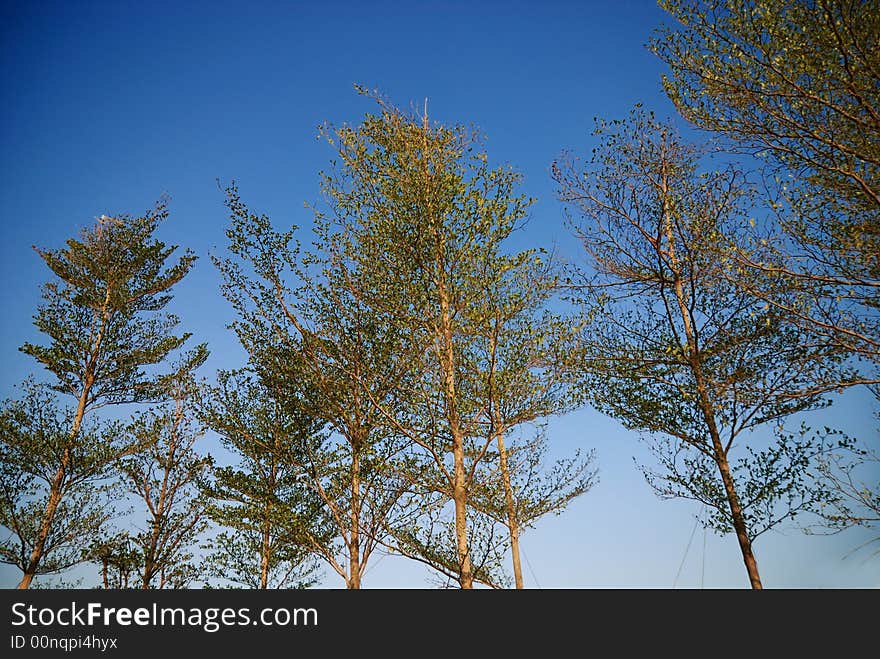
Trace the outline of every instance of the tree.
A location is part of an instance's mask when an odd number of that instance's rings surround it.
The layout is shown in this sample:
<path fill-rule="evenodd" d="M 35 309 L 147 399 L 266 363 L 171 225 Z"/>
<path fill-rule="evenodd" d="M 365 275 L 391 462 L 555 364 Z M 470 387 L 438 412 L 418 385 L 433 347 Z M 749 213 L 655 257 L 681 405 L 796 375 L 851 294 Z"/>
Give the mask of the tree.
<path fill-rule="evenodd" d="M 762 261 L 741 250 L 739 259 L 760 273 L 758 283 L 766 272 L 786 281 L 785 289 L 765 290 L 747 281 L 740 282 L 754 295 L 779 308 L 794 322 L 866 361 L 870 370 L 842 384 L 877 383 L 880 360 L 880 323 L 877 311 L 880 282 L 880 31 L 880 5 L 874 0 L 847 1 L 841 0 L 730 0 L 722 1 L 664 0 L 660 5 L 681 24 L 680 29 L 664 28 L 652 43 L 653 50 L 670 66 L 671 76 L 663 80 L 667 92 L 683 116 L 705 130 L 717 131 L 767 162 L 773 175 L 767 182 L 772 206 L 777 210 L 783 235 L 770 240 L 786 258 Z"/>
<path fill-rule="evenodd" d="M 6 401 L 0 415 L 0 525 L 9 530 L 10 536 L 0 543 L 0 561 L 17 566 L 25 576 L 32 569 L 31 577 L 61 572 L 86 560 L 89 539 L 100 532 L 115 513 L 108 489 L 113 465 L 120 456 L 141 449 L 140 445 L 121 436 L 119 424 L 83 424 L 74 442 L 69 439 L 74 410 L 59 406 L 55 392 L 31 379 L 24 382 L 22 399 Z M 41 561 L 35 569 L 31 567 L 31 556 L 40 537 L 42 518 L 48 502 L 54 492 L 59 500 L 49 532 L 43 539 Z M 64 454 L 70 457 L 65 477 L 53 492 L 52 485 Z"/>
<path fill-rule="evenodd" d="M 748 228 L 753 195 L 738 169 L 702 170 L 698 151 L 680 140 L 670 126 L 658 123 L 645 112 L 635 111 L 629 121 L 599 125 L 600 143 L 586 167 L 568 159 L 553 165 L 562 200 L 582 218 L 578 235 L 589 258 L 590 269 L 574 273 L 573 289 L 594 315 L 583 334 L 584 386 L 593 405 L 653 439 L 664 473 L 647 475 L 661 496 L 687 496 L 708 504 L 711 524 L 717 531 L 735 533 L 752 588 L 761 588 L 761 579 L 752 546 L 756 536 L 822 497 L 822 490 L 808 478 L 808 467 L 834 447 L 819 438 L 798 443 L 783 434 L 766 440 L 750 430 L 781 425 L 788 416 L 825 405 L 818 392 L 836 377 L 841 354 L 785 320 L 779 308 L 758 301 L 735 283 L 739 278 L 756 276 L 753 271 L 743 270 L 729 248 L 732 239 Z M 737 462 L 730 452 L 745 443 L 749 453 Z M 751 255 L 764 259 L 758 243 Z"/>
<path fill-rule="evenodd" d="M 251 588 L 299 588 L 314 585 L 317 576 L 313 556 L 317 546 L 329 551 L 332 538 L 320 499 L 309 486 L 310 480 L 304 468 L 306 446 L 320 441 L 321 422 L 283 404 L 283 396 L 249 372 L 222 372 L 218 373 L 218 385 L 212 389 L 200 415 L 208 427 L 217 432 L 223 445 L 241 460 L 238 464 L 213 468 L 213 480 L 204 491 L 213 500 L 209 513 L 213 521 L 232 532 L 220 532 L 211 543 L 216 549 L 207 564 L 213 576 Z"/>
<path fill-rule="evenodd" d="M 166 206 L 160 203 L 155 209 L 140 218 L 102 216 L 93 227 L 83 230 L 79 239 L 68 239 L 66 248 L 55 250 L 35 249 L 58 279 L 43 286 L 43 301 L 35 317 L 35 326 L 49 338 L 48 345 L 25 343 L 20 350 L 36 358 L 56 379 L 54 390 L 74 398 L 76 406 L 65 442 L 59 448 L 59 458 L 51 479 L 45 505 L 19 588 L 27 588 L 40 567 L 56 513 L 64 497 L 65 484 L 86 415 L 101 406 L 149 401 L 162 396 L 169 376 L 142 370 L 162 363 L 167 356 L 182 346 L 190 334 L 173 335 L 178 320 L 174 315 L 161 312 L 171 299 L 170 289 L 188 273 L 197 257 L 188 252 L 167 268 L 166 262 L 177 247 L 169 247 L 152 236 L 167 214 Z M 208 352 L 202 344 L 192 354 L 192 360 L 183 366 L 188 371 L 204 360 Z"/>
<path fill-rule="evenodd" d="M 478 278 L 483 288 L 482 303 L 467 309 L 469 345 L 466 351 L 466 369 L 473 381 L 474 406 L 485 410 L 481 429 L 488 441 L 496 446 L 492 462 L 497 462 L 497 479 L 488 474 L 476 481 L 485 485 L 470 494 L 477 507 L 505 525 L 508 531 L 515 584 L 517 588 L 524 588 L 519 549 L 519 534 L 549 512 L 559 514 L 570 501 L 591 489 L 596 473 L 592 467 L 593 453 L 558 461 L 547 473 L 543 473 L 547 444 L 544 431 L 518 445 L 508 444 L 522 428 L 571 409 L 576 401 L 568 392 L 572 367 L 568 357 L 579 323 L 551 312 L 547 307 L 558 286 L 552 263 L 541 251 L 528 250 L 511 257 L 495 253 L 487 254 Z"/>
<path fill-rule="evenodd" d="M 401 504 L 409 486 L 393 465 L 404 458 L 406 441 L 391 429 L 373 401 L 387 401 L 412 367 L 412 341 L 404 330 L 380 321 L 373 310 L 364 306 L 353 294 L 342 262 L 339 241 L 328 224 L 316 219 L 315 250 L 304 254 L 294 237 L 296 226 L 285 232 L 274 231 L 268 216 L 250 213 L 234 185 L 228 188 L 226 202 L 230 212 L 230 258 L 213 260 L 223 275 L 223 292 L 239 315 L 233 326 L 250 359 L 251 365 L 275 402 L 290 414 L 298 415 L 315 429 L 313 437 L 301 441 L 296 465 L 321 501 L 336 538 L 342 539 L 341 553 L 320 534 L 309 539 L 311 549 L 345 580 L 347 588 L 359 589 L 369 559 L 397 518 L 410 514 Z"/>
<path fill-rule="evenodd" d="M 571 501 L 589 491 L 597 481 L 598 470 L 594 467 L 594 452 L 583 453 L 577 450 L 572 457 L 558 459 L 548 465 L 549 444 L 545 429 L 541 426 L 533 437 L 522 437 L 515 441 L 510 437 L 504 443 L 503 434 L 498 433 L 497 447 L 484 468 L 486 472 L 476 479 L 480 486 L 470 493 L 470 505 L 478 512 L 503 525 L 509 545 L 515 586 L 518 590 L 524 588 L 519 546 L 519 537 L 547 514 L 560 515 Z"/>
<path fill-rule="evenodd" d="M 478 151 L 477 135 L 461 126 L 432 125 L 426 116 L 408 116 L 377 97 L 380 113 L 367 115 L 359 125 L 327 129 L 326 134 L 338 153 L 332 171 L 324 177 L 324 190 L 331 215 L 348 241 L 347 247 L 349 288 L 359 302 L 396 332 L 404 332 L 422 352 L 412 358 L 422 372 L 402 384 L 392 402 L 371 395 L 373 402 L 396 431 L 421 448 L 441 478 L 431 480 L 453 504 L 457 579 L 462 588 L 471 588 L 476 578 L 468 531 L 468 495 L 478 466 L 497 437 L 477 436 L 477 428 L 487 409 L 466 392 L 465 360 L 468 309 L 481 304 L 484 291 L 479 280 L 486 261 L 501 253 L 501 246 L 525 217 L 531 201 L 514 191 L 521 177 L 507 168 L 489 168 L 487 154 Z"/>
<path fill-rule="evenodd" d="M 146 447 L 140 451 L 121 458 L 117 466 L 122 488 L 144 504 L 147 524 L 123 546 L 123 556 L 130 554 L 132 545 L 140 559 L 138 567 L 141 589 L 185 588 L 197 574 L 191 550 L 207 525 L 206 505 L 198 485 L 209 463 L 209 459 L 199 454 L 194 447 L 204 431 L 195 424 L 192 399 L 196 394 L 192 380 L 185 377 L 177 381 L 169 392 L 172 404 L 137 415 L 127 430 L 133 441 Z"/>

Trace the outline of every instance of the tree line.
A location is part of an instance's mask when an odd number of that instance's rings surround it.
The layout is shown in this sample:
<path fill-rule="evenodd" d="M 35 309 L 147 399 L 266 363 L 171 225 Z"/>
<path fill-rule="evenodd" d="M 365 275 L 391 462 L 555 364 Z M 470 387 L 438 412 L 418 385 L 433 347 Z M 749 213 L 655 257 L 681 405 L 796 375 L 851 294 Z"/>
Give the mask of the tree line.
<path fill-rule="evenodd" d="M 317 585 L 323 567 L 357 590 L 376 551 L 398 554 L 428 565 L 443 585 L 523 588 L 518 537 L 546 514 L 558 514 L 597 482 L 596 456 L 588 449 L 553 460 L 548 420 L 589 404 L 649 441 L 657 463 L 642 469 L 659 497 L 684 497 L 703 503 L 705 526 L 736 538 L 751 587 L 763 587 L 753 543 L 764 532 L 802 513 L 826 532 L 875 523 L 880 515 L 880 489 L 858 482 L 858 469 L 875 458 L 872 445 L 832 429 L 791 428 L 791 415 L 831 405 L 831 393 L 859 385 L 878 389 L 880 249 L 880 9 L 875 2 L 729 0 L 723 4 L 672 0 L 660 3 L 680 25 L 659 29 L 650 47 L 670 67 L 664 85 L 680 113 L 712 138 L 693 144 L 639 105 L 623 120 L 596 121 L 596 147 L 590 157 L 563 153 L 550 167 L 567 223 L 584 256 L 576 266 L 542 249 L 512 250 L 510 237 L 525 224 L 532 203 L 511 167 L 493 167 L 476 131 L 401 110 L 377 94 L 361 88 L 377 105 L 359 124 L 323 127 L 334 158 L 320 177 L 323 205 L 313 210 L 310 232 L 294 226 L 281 230 L 245 203 L 235 182 L 223 190 L 229 216 L 226 253 L 212 256 L 247 363 L 208 380 L 197 374 L 209 355 L 165 308 L 197 257 L 155 237 L 169 210 L 163 202 L 141 217 L 103 217 L 59 249 L 35 248 L 52 273 L 33 320 L 43 340 L 21 346 L 50 376 L 28 379 L 0 411 L 0 560 L 21 569 L 20 587 L 86 562 L 94 565 L 104 588 L 299 588 Z M 135 405 L 124 422 L 99 412 L 100 408 Z M 224 446 L 222 455 L 204 449 L 209 432 Z"/>

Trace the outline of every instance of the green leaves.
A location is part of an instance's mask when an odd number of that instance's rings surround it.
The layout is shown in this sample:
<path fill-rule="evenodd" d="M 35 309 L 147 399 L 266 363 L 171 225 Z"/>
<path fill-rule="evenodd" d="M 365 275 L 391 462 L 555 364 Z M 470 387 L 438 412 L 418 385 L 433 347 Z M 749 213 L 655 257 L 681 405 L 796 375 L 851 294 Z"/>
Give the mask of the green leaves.
<path fill-rule="evenodd" d="M 48 345 L 25 343 L 20 350 L 35 358 L 57 378 L 59 391 L 77 398 L 86 393 L 86 407 L 154 400 L 162 396 L 161 377 L 148 375 L 141 369 L 158 365 L 184 344 L 190 335 L 177 336 L 172 333 L 179 321 L 175 316 L 161 312 L 171 299 L 169 292 L 191 269 L 196 257 L 188 251 L 174 263 L 166 265 L 176 248 L 167 246 L 152 236 L 169 214 L 163 202 L 151 212 L 139 218 L 102 216 L 94 226 L 83 231 L 79 240 L 69 239 L 66 248 L 55 250 L 36 250 L 58 279 L 43 287 L 43 303 L 35 317 L 35 324 L 49 339 Z M 206 347 L 199 345 L 193 367 L 207 355 Z"/>
<path fill-rule="evenodd" d="M 130 556 L 132 550 L 138 558 L 138 586 L 144 588 L 186 588 L 197 573 L 191 552 L 197 540 L 207 527 L 206 511 L 207 503 L 200 495 L 199 485 L 211 461 L 195 448 L 204 431 L 194 420 L 194 405 L 199 393 L 190 377 L 176 380 L 172 403 L 137 414 L 127 426 L 126 433 L 132 443 L 140 447 L 137 452 L 120 458 L 116 465 L 120 484 L 123 490 L 133 495 L 138 503 L 141 528 L 136 534 L 127 534 L 123 556 Z M 97 560 L 106 560 L 105 556 L 97 556 Z"/>
<path fill-rule="evenodd" d="M 860 373 L 841 378 L 842 385 L 877 382 L 880 359 L 880 325 L 876 314 L 880 273 L 880 121 L 876 108 L 880 107 L 880 6 L 876 1 L 808 3 L 797 0 L 728 0 L 716 4 L 687 0 L 660 3 L 682 27 L 661 29 L 650 46 L 670 67 L 671 75 L 663 80 L 667 92 L 683 116 L 700 127 L 724 135 L 729 149 L 758 155 L 766 164 L 764 202 L 777 217 L 780 233 L 769 241 L 776 246 L 777 285 L 768 289 L 760 286 L 768 270 L 763 262 L 742 251 L 737 257 L 760 278 L 749 290 L 786 314 L 789 321 L 811 331 L 817 338 L 866 361 Z M 779 289 L 797 292 L 813 302 L 805 309 L 790 305 Z"/>
<path fill-rule="evenodd" d="M 99 532 L 116 513 L 107 497 L 115 461 L 137 449 L 138 445 L 122 437 L 120 423 L 85 423 L 73 439 L 70 437 L 76 411 L 60 404 L 56 393 L 47 386 L 28 379 L 22 386 L 22 395 L 18 400 L 6 400 L 0 414 L 0 524 L 11 532 L 0 546 L 0 561 L 11 563 L 24 571 L 29 567 L 32 552 L 39 538 L 44 512 L 50 496 L 56 495 L 61 500 L 53 517 L 53 522 L 44 540 L 43 557 L 35 573 L 46 574 L 60 571 L 82 562 L 88 539 Z M 63 479 L 53 488 L 53 483 L 65 454 L 69 457 Z"/>
<path fill-rule="evenodd" d="M 321 499 L 309 484 L 312 458 L 322 450 L 321 422 L 308 414 L 277 387 L 273 388 L 250 373 L 242 372 L 219 372 L 219 386 L 213 388 L 203 403 L 200 414 L 205 423 L 216 432 L 227 449 L 239 458 L 239 464 L 212 469 L 212 480 L 204 485 L 204 494 L 211 498 L 210 516 L 221 527 L 234 530 L 232 534 L 222 531 L 212 543 L 213 550 L 206 564 L 211 575 L 248 587 L 304 587 L 312 584 L 316 570 L 313 555 L 332 550 L 332 536 Z"/>
<path fill-rule="evenodd" d="M 240 501 L 242 508 L 221 513 L 227 524 L 244 508 L 273 527 L 273 537 L 280 532 L 277 551 L 287 551 L 299 545 L 328 563 L 352 587 L 357 587 L 372 552 L 387 533 L 386 526 L 400 511 L 398 504 L 407 487 L 393 469 L 406 444 L 378 408 L 379 402 L 395 408 L 395 390 L 410 383 L 410 373 L 419 365 L 419 336 L 410 336 L 406 327 L 389 324 L 387 311 L 370 308 L 363 300 L 363 278 L 352 258 L 351 237 L 321 215 L 316 218 L 313 249 L 304 252 L 295 236 L 296 230 L 276 231 L 266 217 L 250 213 L 232 185 L 227 191 L 227 205 L 230 210 L 230 259 L 213 259 L 224 277 L 223 292 L 239 314 L 233 327 L 249 356 L 251 375 L 221 376 L 221 393 L 215 394 L 215 411 L 227 407 L 222 415 L 213 414 L 210 421 L 243 458 L 240 469 L 217 472 L 217 497 Z M 274 469 L 298 487 L 269 494 L 267 476 Z M 281 497 L 269 518 L 257 509 L 273 496 Z M 266 441 L 282 442 L 275 450 L 267 451 Z M 239 386 L 251 392 L 247 397 L 235 392 Z M 252 535 L 254 527 L 241 530 Z"/>
<path fill-rule="evenodd" d="M 829 487 L 827 480 L 819 477 L 818 471 L 837 460 L 850 450 L 851 442 L 839 442 L 833 433 L 812 433 L 803 426 L 797 434 L 776 428 L 769 443 L 756 436 L 750 440 L 758 446 L 745 446 L 744 455 L 735 461 L 732 471 L 749 535 L 749 541 L 753 541 L 782 522 L 804 514 L 825 510 L 840 499 Z M 717 476 L 717 466 L 712 458 L 705 454 L 688 452 L 674 442 L 663 441 L 652 443 L 652 451 L 664 471 L 643 467 L 646 479 L 658 495 L 664 498 L 689 498 L 706 505 L 702 522 L 720 534 L 734 534 L 735 528 L 727 496 Z"/>
<path fill-rule="evenodd" d="M 586 166 L 566 160 L 553 167 L 561 198 L 578 214 L 577 232 L 589 260 L 589 270 L 572 272 L 576 301 L 587 306 L 590 320 L 581 335 L 582 386 L 586 401 L 649 438 L 663 470 L 644 470 L 648 481 L 661 496 L 691 498 L 705 503 L 711 512 L 707 523 L 721 533 L 736 532 L 748 567 L 752 539 L 824 496 L 808 472 L 828 447 L 821 442 L 798 442 L 783 433 L 761 451 L 745 445 L 749 455 L 737 462 L 728 454 L 756 437 L 750 431 L 827 404 L 821 394 L 839 380 L 842 354 L 832 346 L 812 341 L 809 331 L 787 322 L 780 309 L 751 294 L 751 286 L 775 287 L 774 274 L 746 269 L 731 250 L 748 250 L 749 258 L 772 263 L 775 255 L 745 234 L 756 195 L 737 168 L 709 169 L 696 148 L 682 142 L 671 127 L 636 109 L 629 120 L 605 128 L 600 146 Z M 782 287 L 773 291 L 789 305 L 810 303 Z M 756 567 L 750 566 L 751 583 L 760 585 Z"/>
<path fill-rule="evenodd" d="M 319 545 L 318 552 L 350 584 L 360 582 L 342 566 L 354 563 L 362 570 L 374 546 L 389 543 L 446 574 L 467 573 L 468 542 L 474 541 L 474 556 L 498 556 L 494 520 L 471 510 L 478 527 L 466 526 L 466 490 L 481 486 L 474 481 L 498 434 L 566 409 L 572 402 L 563 376 L 567 321 L 546 310 L 557 280 L 552 262 L 531 250 L 508 255 L 504 243 L 524 220 L 533 200 L 516 192 L 521 177 L 507 167 L 491 168 L 475 131 L 429 123 L 426 117 L 408 116 L 376 96 L 379 109 L 355 126 L 323 126 L 322 132 L 337 154 L 329 170 L 320 174 L 324 201 L 315 212 L 312 248 L 302 248 L 296 229 L 276 231 L 266 217 L 252 213 L 242 202 L 234 185 L 228 188 L 230 259 L 214 258 L 224 278 L 223 291 L 240 316 L 233 326 L 270 398 L 290 410 L 300 410 L 315 423 L 307 454 L 298 458 L 349 558 L 340 562 L 331 548 Z M 437 537 L 422 532 L 448 520 L 456 546 L 432 547 Z M 458 511 L 453 521 L 434 505 L 453 497 Z M 569 495 L 532 509 L 561 508 Z M 223 472 L 223 476 L 244 483 L 245 473 Z M 476 577 L 495 581 L 488 568 Z M 586 473 L 582 464 L 570 484 Z M 535 493 L 518 491 L 524 501 Z"/>
<path fill-rule="evenodd" d="M 101 216 L 96 224 L 58 250 L 36 250 L 57 277 L 42 288 L 44 302 L 34 318 L 36 327 L 50 339 L 47 345 L 25 343 L 20 349 L 38 360 L 57 379 L 53 390 L 73 397 L 78 402 L 70 414 L 58 415 L 48 395 L 29 385 L 26 404 L 34 408 L 42 396 L 44 403 L 32 422 L 25 420 L 6 437 L 4 470 L 15 480 L 15 469 L 45 481 L 43 512 L 38 522 L 29 483 L 17 482 L 8 492 L 4 519 L 21 540 L 21 567 L 24 573 L 20 587 L 28 587 L 33 577 L 53 563 L 43 563 L 53 549 L 54 538 L 68 527 L 84 530 L 86 507 L 71 516 L 68 495 L 90 496 L 98 490 L 75 491 L 74 484 L 83 487 L 104 477 L 116 460 L 145 448 L 136 441 L 127 445 L 113 437 L 119 428 L 110 427 L 111 437 L 94 437 L 87 422 L 89 411 L 108 404 L 139 403 L 164 399 L 183 375 L 204 363 L 208 353 L 203 343 L 182 358 L 171 373 L 153 370 L 186 342 L 190 335 L 174 335 L 179 319 L 161 311 L 171 299 L 169 290 L 190 271 L 196 257 L 188 252 L 166 268 L 166 262 L 175 250 L 152 236 L 168 213 L 163 202 L 152 212 L 138 218 Z M 96 534 L 109 516 L 96 510 L 90 519 Z"/>

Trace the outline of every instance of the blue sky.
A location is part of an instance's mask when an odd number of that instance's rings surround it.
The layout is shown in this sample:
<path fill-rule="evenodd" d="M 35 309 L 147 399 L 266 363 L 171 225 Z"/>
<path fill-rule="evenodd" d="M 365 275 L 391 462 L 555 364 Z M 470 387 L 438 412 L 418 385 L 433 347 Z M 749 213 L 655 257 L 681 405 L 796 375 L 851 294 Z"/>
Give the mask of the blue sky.
<path fill-rule="evenodd" d="M 643 46 L 665 15 L 649 0 L 575 2 L 106 2 L 0 3 L 0 72 L 3 94 L 0 127 L 0 192 L 3 202 L 0 260 L 4 321 L 0 327 L 0 391 L 5 397 L 36 365 L 16 348 L 37 335 L 30 321 L 48 271 L 30 246 L 57 247 L 101 214 L 141 214 L 163 195 L 169 196 L 171 216 L 160 237 L 193 250 L 202 257 L 190 277 L 180 285 L 173 305 L 185 327 L 213 350 L 205 372 L 242 365 L 243 354 L 225 325 L 233 318 L 207 255 L 225 246 L 226 214 L 216 180 L 237 180 L 244 200 L 280 225 L 309 224 L 303 203 L 318 201 L 318 174 L 333 154 L 315 135 L 321 122 L 356 122 L 373 107 L 353 91 L 354 82 L 378 89 L 399 106 L 421 106 L 426 98 L 432 119 L 480 126 L 492 161 L 510 164 L 524 174 L 523 192 L 538 198 L 529 225 L 517 239 L 528 245 L 556 245 L 563 254 L 575 253 L 549 175 L 550 162 L 564 149 L 588 151 L 593 117 L 622 117 L 636 101 L 666 117 L 675 113 L 659 86 L 663 65 Z M 601 483 L 560 517 L 546 520 L 523 537 L 528 587 L 743 587 L 748 585 L 734 537 L 705 537 L 699 528 L 682 564 L 697 508 L 689 502 L 657 500 L 632 461 L 651 461 L 643 445 L 613 422 L 587 409 L 551 424 L 554 447 L 562 454 L 579 446 L 597 448 Z M 867 537 L 857 531 L 823 539 L 789 529 L 760 538 L 755 549 L 767 587 L 880 587 L 880 559 L 844 555 Z M 869 395 L 854 391 L 811 421 L 877 437 Z M 427 586 L 425 570 L 415 564 L 391 557 L 377 561 L 365 578 L 365 587 Z M 0 584 L 12 584 L 13 573 L 0 568 Z M 327 587 L 342 583 L 328 572 Z"/>

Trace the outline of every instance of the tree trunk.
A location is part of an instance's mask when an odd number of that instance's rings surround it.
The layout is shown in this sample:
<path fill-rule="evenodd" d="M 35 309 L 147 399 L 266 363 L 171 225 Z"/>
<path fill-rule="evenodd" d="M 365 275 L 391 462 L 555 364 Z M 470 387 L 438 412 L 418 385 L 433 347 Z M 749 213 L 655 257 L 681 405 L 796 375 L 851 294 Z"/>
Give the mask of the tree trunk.
<path fill-rule="evenodd" d="M 734 528 L 738 539 L 744 563 L 746 567 L 752 589 L 759 590 L 763 588 L 758 569 L 757 562 L 753 553 L 752 544 L 747 532 L 747 527 L 731 473 L 728 460 L 716 431 L 713 435 L 713 446 L 715 450 L 715 460 L 723 481 L 733 521 Z"/>
<path fill-rule="evenodd" d="M 63 495 L 64 480 L 71 458 L 71 447 L 77 436 L 84 416 L 86 403 L 91 386 L 90 382 L 84 389 L 80 397 L 67 445 L 64 450 L 58 469 L 51 482 L 48 500 L 38 531 L 35 544 L 21 580 L 17 587 L 19 589 L 28 589 L 38 569 L 51 528 L 52 522 Z"/>
<path fill-rule="evenodd" d="M 432 176 L 428 161 L 428 135 L 430 130 L 426 106 L 423 118 L 422 135 L 423 140 L 422 165 L 426 193 L 424 201 L 427 215 L 433 226 L 435 273 L 440 314 L 438 325 L 435 329 L 438 342 L 438 355 L 442 381 L 445 414 L 451 436 L 454 465 L 452 486 L 455 511 L 455 528 L 457 557 L 459 562 L 459 582 L 462 589 L 473 589 L 473 571 L 467 535 L 467 481 L 465 465 L 464 439 L 457 407 L 455 363 L 453 340 L 452 312 L 450 306 L 450 294 L 447 284 L 444 238 L 434 215 L 431 180 Z"/>
<path fill-rule="evenodd" d="M 153 578 L 158 570 L 158 566 L 155 559 L 158 542 L 158 536 L 161 529 L 160 524 L 161 518 L 154 517 L 152 521 L 153 531 L 151 535 L 150 542 L 145 552 L 144 570 L 142 580 L 141 589 L 145 590 L 149 590 Z"/>
<path fill-rule="evenodd" d="M 271 540 L 272 504 L 271 500 L 267 502 L 264 512 L 260 554 L 260 589 L 267 589 L 270 559 Z M 277 466 L 274 461 L 271 468 L 270 481 L 270 486 L 274 492 Z"/>
<path fill-rule="evenodd" d="M 456 545 L 459 564 L 459 581 L 462 589 L 473 589 L 473 572 L 467 535 L 467 490 L 463 434 L 457 408 L 455 374 L 454 370 L 455 366 L 448 294 L 442 283 L 439 288 L 441 315 L 441 350 L 440 359 L 443 381 L 446 415 L 449 426 L 452 442 L 454 464 L 453 475 L 453 498 L 455 510 L 455 523 Z"/>
<path fill-rule="evenodd" d="M 752 589 L 763 589 L 742 509 L 730 470 L 726 453 L 717 427 L 713 403 L 710 399 L 702 367 L 702 357 L 687 302 L 675 249 L 674 237 L 671 214 L 668 203 L 666 174 L 664 170 L 661 184 L 665 229 L 668 245 L 667 257 L 674 277 L 673 286 L 687 342 L 689 366 L 695 378 L 700 409 L 708 428 L 713 448 L 713 457 L 719 469 L 743 559 Z"/>
<path fill-rule="evenodd" d="M 490 359 L 489 382 L 489 412 L 491 423 L 491 432 L 497 433 L 496 438 L 499 451 L 499 460 L 505 499 L 505 506 L 507 517 L 507 523 L 511 544 L 511 552 L 515 582 L 515 588 L 524 589 L 519 550 L 519 528 L 517 519 L 508 463 L 508 456 L 504 441 L 501 418 L 499 412 L 499 398 L 496 388 L 496 378 L 498 337 L 501 326 L 500 312 L 496 310 L 494 321 L 491 332 L 489 349 Z"/>
<path fill-rule="evenodd" d="M 524 585 L 521 567 L 518 535 L 519 531 L 511 482 L 506 450 L 502 433 L 498 433 L 497 441 L 505 501 L 511 545 L 512 562 L 516 589 L 523 589 Z"/>
<path fill-rule="evenodd" d="M 270 498 L 265 505 L 261 543 L 260 560 L 260 589 L 267 589 L 271 554 L 271 537 L 273 508 L 272 501 Z M 280 434 L 276 426 L 274 434 L 274 452 L 271 465 L 269 477 L 269 483 L 270 491 L 274 493 L 277 487 L 278 469 L 278 461 L 281 449 L 280 442 Z"/>
<path fill-rule="evenodd" d="M 473 589 L 473 576 L 467 536 L 466 508 L 467 504 L 467 492 L 465 484 L 464 452 L 460 435 L 458 441 L 454 441 L 453 447 L 454 457 L 454 474 L 453 497 L 455 508 L 455 526 L 457 549 L 459 561 L 460 577 L 459 581 L 462 589 Z"/>
<path fill-rule="evenodd" d="M 142 584 L 141 588 L 145 590 L 149 589 L 153 578 L 158 570 L 165 567 L 157 563 L 157 556 L 160 537 L 163 527 L 167 523 L 166 512 L 166 500 L 168 496 L 170 472 L 175 463 L 176 441 L 176 430 L 172 428 L 172 435 L 168 453 L 166 457 L 165 467 L 157 504 L 152 510 L 153 516 L 152 525 L 153 527 L 149 544 L 145 552 L 145 560 Z M 149 499 L 149 491 L 144 494 Z M 179 415 L 176 422 L 179 423 Z"/>
<path fill-rule="evenodd" d="M 43 556 L 46 541 L 49 535 L 53 519 L 62 498 L 64 481 L 71 458 L 71 449 L 78 435 L 85 412 L 86 405 L 94 382 L 95 370 L 109 316 L 108 310 L 111 296 L 111 289 L 108 285 L 101 311 L 101 323 L 93 343 L 86 364 L 82 390 L 78 403 L 67 445 L 64 450 L 59 467 L 50 484 L 50 490 L 46 508 L 42 517 L 35 544 L 18 589 L 28 589 L 36 573 Z"/>
<path fill-rule="evenodd" d="M 349 552 L 350 556 L 349 567 L 349 576 L 347 582 L 347 589 L 360 589 L 361 581 L 360 546 L 359 526 L 360 522 L 360 465 L 359 446 L 352 446 L 351 487 L 351 530 L 349 542 Z"/>
<path fill-rule="evenodd" d="M 259 588 L 265 590 L 268 586 L 269 560 L 269 556 L 270 534 L 268 518 L 264 524 L 261 546 L 260 567 L 260 583 Z"/>

